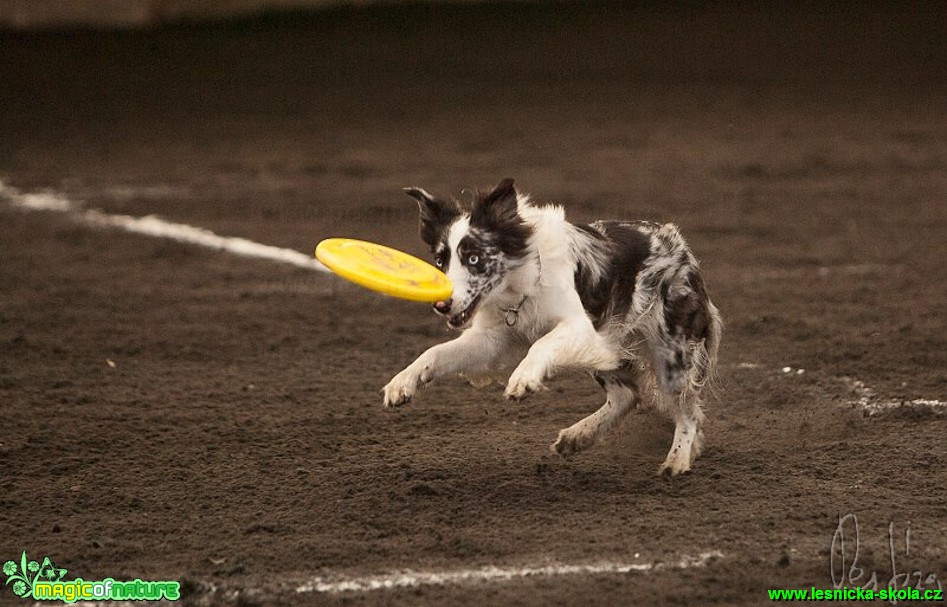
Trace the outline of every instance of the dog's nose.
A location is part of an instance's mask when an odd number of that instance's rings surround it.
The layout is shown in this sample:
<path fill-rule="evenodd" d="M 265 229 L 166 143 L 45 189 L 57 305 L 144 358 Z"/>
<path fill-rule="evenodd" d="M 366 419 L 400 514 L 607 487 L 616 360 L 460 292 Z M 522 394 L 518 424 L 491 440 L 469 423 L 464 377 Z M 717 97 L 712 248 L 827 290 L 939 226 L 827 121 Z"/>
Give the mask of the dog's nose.
<path fill-rule="evenodd" d="M 452 300 L 448 299 L 447 301 L 439 301 L 433 304 L 435 311 L 441 314 L 445 315 L 449 313 L 451 308 Z"/>

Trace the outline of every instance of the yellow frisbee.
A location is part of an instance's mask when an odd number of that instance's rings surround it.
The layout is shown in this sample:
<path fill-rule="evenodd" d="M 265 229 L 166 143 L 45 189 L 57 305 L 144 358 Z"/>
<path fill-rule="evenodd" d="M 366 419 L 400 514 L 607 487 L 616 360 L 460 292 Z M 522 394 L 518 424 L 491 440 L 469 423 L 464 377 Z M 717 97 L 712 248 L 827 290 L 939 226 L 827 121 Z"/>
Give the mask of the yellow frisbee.
<path fill-rule="evenodd" d="M 349 238 L 331 238 L 321 241 L 316 247 L 315 256 L 321 263 L 340 276 L 362 286 L 394 297 L 421 302 L 434 302 L 447 300 L 452 295 L 452 285 L 446 275 L 431 264 L 404 252 L 378 244 Z"/>

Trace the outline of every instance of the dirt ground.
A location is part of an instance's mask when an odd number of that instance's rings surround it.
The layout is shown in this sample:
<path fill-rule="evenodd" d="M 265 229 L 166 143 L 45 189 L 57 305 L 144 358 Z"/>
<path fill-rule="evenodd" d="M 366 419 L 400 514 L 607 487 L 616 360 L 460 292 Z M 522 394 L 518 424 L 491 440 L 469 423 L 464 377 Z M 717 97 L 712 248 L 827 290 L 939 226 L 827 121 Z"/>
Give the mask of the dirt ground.
<path fill-rule="evenodd" d="M 427 306 L 384 298 L 327 275 L 109 230 L 91 230 L 57 214 L 21 212 L 0 200 L 0 559 L 47 554 L 73 576 L 183 580 L 187 604 L 246 605 L 360 604 L 767 605 L 766 588 L 830 587 L 830 548 L 841 515 L 857 514 L 860 526 L 859 568 L 889 580 L 893 537 L 898 571 L 921 571 L 947 581 L 947 416 L 909 412 L 869 417 L 852 404 L 871 390 L 875 401 L 947 400 L 944 257 L 947 224 L 947 5 L 742 5 L 682 3 L 662 8 L 633 4 L 362 8 L 268 18 L 215 27 L 186 26 L 126 33 L 0 34 L 0 180 L 26 193 L 53 189 L 90 208 L 138 216 L 149 214 L 308 253 L 325 236 L 359 236 L 422 254 L 414 203 L 399 190 L 410 184 L 461 198 L 508 175 L 539 200 L 563 203 L 574 221 L 613 217 L 676 222 L 702 261 L 710 291 L 726 320 L 718 395 L 708 406 L 708 448 L 691 473 L 669 481 L 654 475 L 672 437 L 669 424 L 648 414 L 632 416 L 605 445 L 565 462 L 547 451 L 557 432 L 600 406 L 604 396 L 589 377 L 569 374 L 522 404 L 506 402 L 498 385 L 478 391 L 457 380 L 433 385 L 404 409 L 383 410 L 379 389 L 424 348 L 452 336 Z M 608 562 L 667 563 L 713 551 L 723 554 L 704 566 L 337 594 L 297 593 L 296 587 L 318 576 L 334 579 L 396 571 Z M 20 604 L 3 586 L 0 604 Z"/>

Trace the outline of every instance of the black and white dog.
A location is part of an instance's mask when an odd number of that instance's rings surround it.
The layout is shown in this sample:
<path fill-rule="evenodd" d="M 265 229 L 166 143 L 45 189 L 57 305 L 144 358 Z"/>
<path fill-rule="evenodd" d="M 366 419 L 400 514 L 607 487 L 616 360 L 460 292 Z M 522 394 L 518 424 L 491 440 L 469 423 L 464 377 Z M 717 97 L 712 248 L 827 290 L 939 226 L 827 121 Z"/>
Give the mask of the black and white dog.
<path fill-rule="evenodd" d="M 566 221 L 562 207 L 533 205 L 527 196 L 516 192 L 512 179 L 504 179 L 491 193 L 478 193 L 469 212 L 453 201 L 439 200 L 418 187 L 404 190 L 419 202 L 421 239 L 432 248 L 436 265 L 448 275 L 454 288 L 451 299 L 433 304 L 451 328 L 464 331 L 457 339 L 431 347 L 383 388 L 385 406 L 396 406 L 409 402 L 420 387 L 443 375 L 461 373 L 475 383 L 484 376 L 515 365 L 505 389 L 506 398 L 519 400 L 543 388 L 543 382 L 564 368 L 590 371 L 608 397 L 601 409 L 560 432 L 552 448 L 565 457 L 593 446 L 635 406 L 652 403 L 676 423 L 672 446 L 658 473 L 675 475 L 689 470 L 703 444 L 701 392 L 714 374 L 722 326 L 719 313 L 709 298 L 696 260 L 675 225 L 645 222 L 599 221 L 583 226 Z"/>

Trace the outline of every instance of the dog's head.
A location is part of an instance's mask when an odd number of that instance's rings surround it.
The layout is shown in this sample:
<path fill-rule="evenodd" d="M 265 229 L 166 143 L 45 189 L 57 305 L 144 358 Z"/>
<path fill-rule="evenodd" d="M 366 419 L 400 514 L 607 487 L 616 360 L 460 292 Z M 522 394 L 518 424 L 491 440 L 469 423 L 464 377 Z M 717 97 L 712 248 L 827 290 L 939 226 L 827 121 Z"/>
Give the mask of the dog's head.
<path fill-rule="evenodd" d="M 420 212 L 420 234 L 423 241 L 431 247 L 435 263 L 450 278 L 454 290 L 450 300 L 434 303 L 434 310 L 447 317 L 449 326 L 456 329 L 466 328 L 471 322 L 478 308 L 489 301 L 510 271 L 521 265 L 526 255 L 532 230 L 523 220 L 518 211 L 518 198 L 512 179 L 504 179 L 490 193 L 478 193 L 469 212 L 465 212 L 456 202 L 437 199 L 420 188 L 406 188 L 405 192 L 418 201 Z"/>

